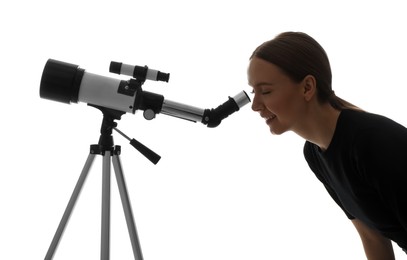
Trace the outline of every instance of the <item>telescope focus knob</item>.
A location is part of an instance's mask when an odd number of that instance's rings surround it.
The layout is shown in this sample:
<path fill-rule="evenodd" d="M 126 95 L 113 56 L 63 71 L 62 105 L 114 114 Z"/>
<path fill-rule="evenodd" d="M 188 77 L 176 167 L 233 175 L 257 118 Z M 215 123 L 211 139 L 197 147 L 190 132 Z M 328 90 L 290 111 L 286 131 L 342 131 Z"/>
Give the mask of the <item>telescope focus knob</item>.
<path fill-rule="evenodd" d="M 143 113 L 144 118 L 147 120 L 151 120 L 155 118 L 156 113 L 151 109 L 146 109 Z"/>

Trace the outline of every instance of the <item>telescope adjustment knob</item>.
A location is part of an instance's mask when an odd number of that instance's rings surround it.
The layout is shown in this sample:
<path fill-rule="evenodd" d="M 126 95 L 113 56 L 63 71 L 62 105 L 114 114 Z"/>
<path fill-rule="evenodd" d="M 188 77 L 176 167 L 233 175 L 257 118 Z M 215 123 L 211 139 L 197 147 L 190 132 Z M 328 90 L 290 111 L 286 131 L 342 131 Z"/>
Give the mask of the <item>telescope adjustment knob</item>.
<path fill-rule="evenodd" d="M 147 120 L 151 120 L 155 118 L 156 114 L 152 109 L 146 109 L 143 113 L 144 118 Z"/>

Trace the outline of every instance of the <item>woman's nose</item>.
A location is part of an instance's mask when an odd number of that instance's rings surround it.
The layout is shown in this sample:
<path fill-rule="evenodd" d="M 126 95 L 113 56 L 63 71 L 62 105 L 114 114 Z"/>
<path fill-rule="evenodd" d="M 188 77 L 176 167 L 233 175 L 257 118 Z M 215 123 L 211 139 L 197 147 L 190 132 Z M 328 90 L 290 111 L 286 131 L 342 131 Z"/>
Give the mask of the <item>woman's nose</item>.
<path fill-rule="evenodd" d="M 258 96 L 255 93 L 252 101 L 252 105 L 251 107 L 253 111 L 257 112 L 261 110 L 262 106 L 260 101 L 259 100 Z"/>

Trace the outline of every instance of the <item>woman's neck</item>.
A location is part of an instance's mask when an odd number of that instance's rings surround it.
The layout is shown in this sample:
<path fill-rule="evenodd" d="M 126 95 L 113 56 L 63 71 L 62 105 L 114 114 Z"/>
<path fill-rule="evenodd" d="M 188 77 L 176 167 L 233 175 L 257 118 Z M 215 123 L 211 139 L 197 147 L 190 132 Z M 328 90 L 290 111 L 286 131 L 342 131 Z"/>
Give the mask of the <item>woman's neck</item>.
<path fill-rule="evenodd" d="M 335 109 L 329 104 L 319 104 L 310 109 L 305 116 L 306 118 L 301 126 L 293 130 L 293 131 L 306 140 L 320 147 L 321 150 L 325 151 L 329 146 L 331 142 L 335 132 L 337 122 L 341 111 Z"/>

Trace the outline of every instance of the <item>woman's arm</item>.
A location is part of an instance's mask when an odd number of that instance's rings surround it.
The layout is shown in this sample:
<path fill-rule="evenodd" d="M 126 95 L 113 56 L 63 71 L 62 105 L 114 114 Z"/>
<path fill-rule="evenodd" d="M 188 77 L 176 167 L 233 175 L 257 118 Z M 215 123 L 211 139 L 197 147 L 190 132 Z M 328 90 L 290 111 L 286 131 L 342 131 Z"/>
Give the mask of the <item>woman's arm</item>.
<path fill-rule="evenodd" d="M 372 229 L 359 220 L 356 219 L 351 220 L 358 232 L 361 238 L 366 255 L 368 260 L 394 260 L 395 258 L 393 249 L 392 244 L 390 240 L 384 237 L 378 232 Z"/>

